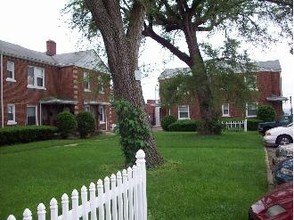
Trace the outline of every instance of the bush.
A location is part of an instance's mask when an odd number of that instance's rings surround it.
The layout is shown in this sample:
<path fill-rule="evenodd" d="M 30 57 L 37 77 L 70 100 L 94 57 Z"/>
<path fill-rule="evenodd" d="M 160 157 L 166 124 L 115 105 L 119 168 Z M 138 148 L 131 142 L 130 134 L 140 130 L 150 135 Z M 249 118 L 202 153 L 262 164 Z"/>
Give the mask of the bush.
<path fill-rule="evenodd" d="M 25 143 L 34 141 L 38 141 L 52 139 L 57 131 L 57 128 L 53 126 L 16 126 L 14 127 L 9 127 L 1 128 L 0 131 L 0 146 L 5 145 L 10 145 L 18 143 Z"/>
<path fill-rule="evenodd" d="M 161 119 L 161 126 L 163 130 L 168 131 L 169 131 L 169 127 L 171 124 L 176 122 L 177 120 L 174 116 L 170 115 L 166 116 Z"/>
<path fill-rule="evenodd" d="M 259 119 L 247 119 L 247 130 L 250 131 L 257 131 L 258 129 L 258 124 L 263 121 Z"/>
<path fill-rule="evenodd" d="M 198 126 L 197 127 L 198 123 L 198 122 L 194 120 L 179 120 L 169 125 L 168 128 L 169 131 L 196 131 Z"/>
<path fill-rule="evenodd" d="M 272 106 L 266 105 L 262 105 L 258 106 L 257 114 L 257 118 L 263 121 L 264 122 L 274 121 L 276 117 L 276 113 L 274 108 Z"/>
<path fill-rule="evenodd" d="M 56 120 L 56 124 L 62 138 L 66 138 L 68 137 L 70 133 L 74 132 L 77 127 L 77 122 L 75 116 L 71 113 L 67 111 L 65 111 L 58 114 Z"/>
<path fill-rule="evenodd" d="M 198 131 L 199 132 L 204 135 L 212 135 L 210 134 L 220 135 L 223 129 L 223 126 L 221 122 L 216 118 L 215 118 L 208 121 L 202 120 L 199 122 Z"/>
<path fill-rule="evenodd" d="M 76 116 L 77 124 L 77 129 L 80 134 L 80 137 L 83 138 L 84 138 L 95 131 L 95 127 L 96 127 L 95 123 L 95 119 L 92 113 L 84 111 L 85 112 L 81 112 Z"/>

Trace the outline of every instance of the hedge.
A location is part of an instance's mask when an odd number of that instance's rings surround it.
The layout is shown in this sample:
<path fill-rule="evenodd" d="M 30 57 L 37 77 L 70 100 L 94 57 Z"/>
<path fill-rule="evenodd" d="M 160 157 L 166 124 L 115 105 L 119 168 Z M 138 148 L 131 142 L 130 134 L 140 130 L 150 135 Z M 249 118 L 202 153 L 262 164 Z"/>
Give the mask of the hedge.
<path fill-rule="evenodd" d="M 199 125 L 199 122 L 194 120 L 177 120 L 177 121 L 173 123 L 168 126 L 168 131 L 196 131 Z"/>
<path fill-rule="evenodd" d="M 18 143 L 24 143 L 43 140 L 47 140 L 53 138 L 55 133 L 57 132 L 57 128 L 53 126 L 16 126 L 12 127 L 8 127 L 2 128 L 0 130 L 0 146 L 6 145 L 10 145 Z"/>
<path fill-rule="evenodd" d="M 250 131 L 257 131 L 258 129 L 258 124 L 264 121 L 260 120 L 261 119 L 247 119 L 247 130 Z"/>

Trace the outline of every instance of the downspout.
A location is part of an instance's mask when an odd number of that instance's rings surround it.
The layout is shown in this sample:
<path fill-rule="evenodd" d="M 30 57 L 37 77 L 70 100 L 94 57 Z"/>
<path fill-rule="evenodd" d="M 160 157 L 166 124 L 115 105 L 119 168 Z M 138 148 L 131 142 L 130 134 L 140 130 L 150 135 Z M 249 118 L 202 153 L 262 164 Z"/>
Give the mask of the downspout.
<path fill-rule="evenodd" d="M 4 87 L 4 83 L 3 80 L 4 82 L 3 76 L 4 78 L 3 74 L 4 76 L 3 71 L 3 54 L 1 53 L 0 61 L 1 77 L 0 75 L 1 79 L 0 78 L 1 82 L 1 88 L 0 95 L 1 93 L 0 97 L 1 96 L 0 100 L 1 110 L 1 127 L 4 128 L 4 90 L 3 85 Z"/>

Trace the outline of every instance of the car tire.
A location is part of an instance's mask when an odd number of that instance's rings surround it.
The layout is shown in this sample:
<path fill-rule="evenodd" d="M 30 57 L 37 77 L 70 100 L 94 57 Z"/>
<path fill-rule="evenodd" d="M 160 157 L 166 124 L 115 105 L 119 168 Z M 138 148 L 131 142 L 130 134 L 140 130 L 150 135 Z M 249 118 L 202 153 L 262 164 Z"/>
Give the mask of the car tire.
<path fill-rule="evenodd" d="M 279 145 L 283 145 L 291 143 L 293 143 L 293 142 L 292 138 L 288 135 L 281 135 L 280 137 L 279 135 L 276 141 L 276 144 Z"/>

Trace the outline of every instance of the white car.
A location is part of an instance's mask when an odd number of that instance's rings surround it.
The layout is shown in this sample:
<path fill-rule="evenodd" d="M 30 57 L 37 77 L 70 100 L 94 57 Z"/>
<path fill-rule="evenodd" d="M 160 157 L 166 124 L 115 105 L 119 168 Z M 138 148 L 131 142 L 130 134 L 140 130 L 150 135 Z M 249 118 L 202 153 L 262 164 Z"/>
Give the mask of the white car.
<path fill-rule="evenodd" d="M 267 130 L 269 131 L 266 131 L 265 135 L 263 138 L 266 146 L 275 146 L 282 145 L 286 144 L 293 143 L 293 123 L 288 124 L 290 125 L 277 127 Z"/>

